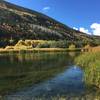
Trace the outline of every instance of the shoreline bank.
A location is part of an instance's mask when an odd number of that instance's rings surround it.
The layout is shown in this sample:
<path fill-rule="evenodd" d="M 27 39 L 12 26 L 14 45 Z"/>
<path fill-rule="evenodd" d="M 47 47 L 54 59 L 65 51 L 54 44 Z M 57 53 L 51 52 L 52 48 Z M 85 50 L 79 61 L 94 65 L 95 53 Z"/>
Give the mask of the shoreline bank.
<path fill-rule="evenodd" d="M 77 51 L 81 51 L 81 48 L 72 49 L 64 48 L 40 48 L 26 49 L 5 49 L 1 48 L 0 51 L 0 53 L 26 53 L 31 52 L 29 53 L 34 52 L 66 52 Z"/>

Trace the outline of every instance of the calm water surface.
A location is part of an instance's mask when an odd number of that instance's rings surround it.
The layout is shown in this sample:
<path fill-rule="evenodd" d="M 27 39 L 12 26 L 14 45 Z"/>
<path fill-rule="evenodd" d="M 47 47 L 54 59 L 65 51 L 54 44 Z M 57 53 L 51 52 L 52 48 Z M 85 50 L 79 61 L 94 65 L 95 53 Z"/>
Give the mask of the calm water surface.
<path fill-rule="evenodd" d="M 96 97 L 99 100 L 99 90 L 87 89 L 84 80 L 84 71 L 74 64 L 74 58 L 78 56 L 79 54 L 80 53 L 71 52 L 69 53 L 38 53 L 18 54 L 1 54 L 0 57 L 0 92 L 2 99 L 7 100 L 37 100 L 40 98 L 42 98 L 44 100 L 58 100 L 58 98 L 66 98 L 66 100 L 95 100 Z"/>

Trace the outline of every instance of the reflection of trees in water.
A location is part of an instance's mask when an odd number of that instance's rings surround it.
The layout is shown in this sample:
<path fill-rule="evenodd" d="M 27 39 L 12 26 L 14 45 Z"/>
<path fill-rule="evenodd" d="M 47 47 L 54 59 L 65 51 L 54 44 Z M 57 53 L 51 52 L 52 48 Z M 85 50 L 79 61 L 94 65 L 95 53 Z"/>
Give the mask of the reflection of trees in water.
<path fill-rule="evenodd" d="M 26 72 L 36 71 L 37 72 L 39 70 L 46 70 L 50 68 L 52 69 L 53 67 L 53 69 L 56 68 L 62 68 L 64 66 L 68 66 L 66 65 L 72 64 L 74 57 L 69 56 L 69 54 L 67 53 L 38 53 L 30 54 L 32 53 L 28 53 L 26 54 L 17 54 L 7 55 L 1 58 L 3 59 L 0 59 L 0 65 L 2 69 L 0 70 L 1 74 L 3 71 L 6 76 L 7 74 L 7 73 L 11 75 L 22 74 Z"/>
<path fill-rule="evenodd" d="M 33 53 L 28 53 L 26 54 L 15 54 L 2 56 L 0 59 L 2 58 L 2 60 L 0 62 L 0 76 L 2 84 L 1 85 L 0 92 L 5 91 L 5 92 L 9 90 L 16 90 L 16 89 L 24 87 L 30 85 L 38 83 L 42 81 L 51 77 L 53 77 L 57 74 L 63 72 L 70 63 L 71 62 L 73 61 L 73 57 L 70 57 L 68 53 L 37 53 L 31 54 Z"/>
<path fill-rule="evenodd" d="M 74 52 L 69 52 L 69 54 L 71 57 L 75 57 L 76 53 Z"/>
<path fill-rule="evenodd" d="M 42 60 L 51 59 L 57 59 L 57 58 L 61 59 L 61 57 L 65 58 L 65 59 L 69 57 L 72 58 L 70 57 L 75 57 L 76 55 L 76 53 L 74 52 L 71 52 L 67 53 L 35 53 L 31 54 L 33 53 L 29 53 L 21 54 L 21 53 L 10 56 L 9 55 L 10 62 L 19 61 L 17 62 L 22 62 L 26 61 L 26 62 L 30 61 L 34 60 L 32 61 L 38 60 L 38 61 L 42 59 Z"/>

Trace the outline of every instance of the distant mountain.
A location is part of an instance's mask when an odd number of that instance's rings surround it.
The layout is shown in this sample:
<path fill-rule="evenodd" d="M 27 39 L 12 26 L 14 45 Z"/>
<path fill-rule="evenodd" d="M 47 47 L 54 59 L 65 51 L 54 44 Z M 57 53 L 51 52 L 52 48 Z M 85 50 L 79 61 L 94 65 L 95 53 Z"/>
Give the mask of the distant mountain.
<path fill-rule="evenodd" d="M 21 39 L 30 39 L 51 40 L 60 40 L 75 41 L 92 41 L 99 40 L 100 38 L 100 37 L 92 36 L 86 34 L 75 30 L 53 19 L 45 15 L 32 10 L 15 5 L 2 0 L 0 0 L 0 46 L 4 46 L 7 45 L 10 39 L 15 39 L 13 40 L 17 41 Z"/>

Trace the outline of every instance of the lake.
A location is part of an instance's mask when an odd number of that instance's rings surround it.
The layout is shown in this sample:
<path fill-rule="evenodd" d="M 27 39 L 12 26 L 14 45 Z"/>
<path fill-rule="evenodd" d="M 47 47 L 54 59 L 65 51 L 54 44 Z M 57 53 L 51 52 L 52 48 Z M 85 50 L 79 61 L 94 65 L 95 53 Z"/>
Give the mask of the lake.
<path fill-rule="evenodd" d="M 0 54 L 0 98 L 2 98 L 2 100 L 41 100 L 39 99 L 46 100 L 56 100 L 60 99 L 69 100 L 100 100 L 100 90 L 96 89 L 92 86 L 91 85 L 88 89 L 86 86 L 86 82 L 84 80 L 84 70 L 74 64 L 74 58 L 81 54 L 78 52 L 68 52 L 70 53 L 62 52 L 42 52 L 40 53 L 16 53 Z"/>

